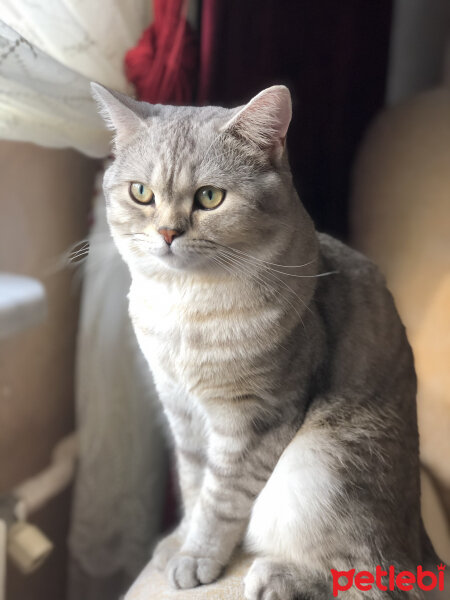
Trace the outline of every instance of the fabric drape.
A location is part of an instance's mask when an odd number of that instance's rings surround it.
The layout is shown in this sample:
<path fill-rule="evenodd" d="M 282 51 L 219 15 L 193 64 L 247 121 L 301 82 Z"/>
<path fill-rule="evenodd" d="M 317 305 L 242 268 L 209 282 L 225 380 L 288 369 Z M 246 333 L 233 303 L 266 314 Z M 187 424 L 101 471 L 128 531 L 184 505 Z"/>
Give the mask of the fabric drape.
<path fill-rule="evenodd" d="M 90 156 L 97 157 L 104 156 L 108 151 L 110 137 L 97 113 L 91 97 L 88 79 L 58 62 L 4 23 L 0 21 L 0 139 L 31 142 L 50 147 L 73 147 Z"/>
<path fill-rule="evenodd" d="M 150 19 L 148 0 L 109 0 L 105 11 L 105 3 L 100 0 L 47 0 L 43 2 L 31 2 L 27 0 L 3 0 L 0 4 L 0 20 L 5 24 L 0 33 L 0 133 L 3 139 L 30 141 L 44 146 L 61 147 L 73 147 L 90 156 L 102 157 L 108 153 L 109 138 L 90 95 L 89 82 L 95 80 L 120 91 L 132 91 L 123 71 L 123 58 L 127 49 L 133 46 Z"/>
<path fill-rule="evenodd" d="M 70 539 L 71 567 L 69 598 L 76 600 L 114 600 L 148 558 L 154 538 L 160 527 L 165 480 L 163 435 L 156 411 L 156 396 L 130 326 L 126 297 L 129 286 L 129 274 L 114 245 L 107 229 L 101 184 L 98 180 L 94 204 L 95 220 L 90 239 L 90 254 L 84 266 L 84 281 L 78 343 L 76 407 L 80 447 L 80 459 L 75 488 Z M 90 79 L 124 92 L 133 91 L 124 74 L 123 59 L 126 51 L 134 45 L 150 21 L 150 2 L 146 0 L 109 0 L 107 6 L 100 0 L 46 0 L 45 4 L 20 0 L 2 0 L 0 10 L 0 134 L 2 138 L 36 143 L 45 146 L 74 148 L 90 156 L 101 157 L 108 154 L 110 135 L 98 115 L 89 90 Z"/>
<path fill-rule="evenodd" d="M 197 76 L 197 45 L 194 33 L 186 17 L 188 4 L 187 0 L 154 0 L 154 20 L 151 26 L 145 30 L 137 46 L 129 50 L 125 57 L 126 75 L 133 84 L 139 98 L 151 103 L 174 104 L 179 105 L 192 103 Z"/>

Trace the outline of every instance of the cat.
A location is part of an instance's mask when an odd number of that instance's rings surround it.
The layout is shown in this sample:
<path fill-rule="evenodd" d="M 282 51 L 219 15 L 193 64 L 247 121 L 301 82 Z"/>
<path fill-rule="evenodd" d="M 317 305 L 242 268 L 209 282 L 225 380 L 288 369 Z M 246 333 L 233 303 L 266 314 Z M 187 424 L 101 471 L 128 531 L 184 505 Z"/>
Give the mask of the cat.
<path fill-rule="evenodd" d="M 416 380 L 411 350 L 391 296 L 377 267 L 366 258 L 328 235 L 317 233 L 293 186 L 286 150 L 286 136 L 292 113 L 290 93 L 285 86 L 272 86 L 239 108 L 151 106 L 92 83 L 93 95 L 109 127 L 114 131 L 114 160 L 103 176 L 108 219 L 113 238 L 130 271 L 129 312 L 141 350 L 149 364 L 173 436 L 184 512 L 179 527 L 156 547 L 153 559 L 175 588 L 186 589 L 217 580 L 240 543 L 257 556 L 243 582 L 246 600 L 327 600 L 332 594 L 331 569 L 375 572 L 376 565 L 414 571 L 419 564 L 436 559 L 421 522 L 416 407 Z M 404 592 L 375 589 L 362 592 L 353 586 L 344 597 L 369 599 L 402 598 Z M 416 587 L 409 597 L 421 598 Z"/>

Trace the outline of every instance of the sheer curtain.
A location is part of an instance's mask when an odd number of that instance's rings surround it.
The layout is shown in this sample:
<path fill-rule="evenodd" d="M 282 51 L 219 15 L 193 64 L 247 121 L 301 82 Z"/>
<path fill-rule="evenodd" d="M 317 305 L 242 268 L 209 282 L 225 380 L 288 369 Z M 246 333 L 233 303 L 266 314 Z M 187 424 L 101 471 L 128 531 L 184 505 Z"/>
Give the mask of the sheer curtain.
<path fill-rule="evenodd" d="M 129 275 L 111 240 L 107 230 L 102 193 L 97 190 L 94 202 L 95 221 L 90 238 L 91 248 L 85 268 L 77 361 L 77 419 L 80 443 L 80 462 L 75 490 L 70 547 L 72 559 L 69 597 L 75 600 L 114 600 L 147 560 L 155 534 L 159 527 L 165 482 L 164 449 L 153 387 L 130 328 L 126 299 L 129 283 Z M 0 8 L 0 136 L 5 139 L 18 140 L 54 147 L 73 147 L 90 156 L 103 157 L 109 152 L 109 135 L 98 116 L 89 92 L 89 80 L 95 80 L 121 91 L 131 92 L 123 73 L 123 59 L 126 51 L 135 44 L 151 17 L 149 0 L 70 0 L 47 0 L 41 3 L 30 0 L 2 0 Z M 96 189 L 101 190 L 100 175 Z"/>
<path fill-rule="evenodd" d="M 0 62 L 0 88 L 1 134 L 3 138 L 35 142 L 41 145 L 59 147 L 74 147 L 89 155 L 100 157 L 108 153 L 108 138 L 89 93 L 89 80 L 96 80 L 116 89 L 126 91 L 128 86 L 123 70 L 123 58 L 126 50 L 133 46 L 150 19 L 148 0 L 109 0 L 105 11 L 105 3 L 100 0 L 47 0 L 43 3 L 30 0 L 3 0 L 0 4 L 0 20 L 12 29 L 2 26 L 0 38 L 1 51 Z"/>
<path fill-rule="evenodd" d="M 1 21 L 0 28 L 0 136 L 4 139 L 33 142 L 37 144 L 54 147 L 63 147 L 72 146 L 89 155 L 97 157 L 104 156 L 108 150 L 108 135 L 95 111 L 89 92 L 89 81 L 83 76 L 62 65 Z M 0 6 L 0 19 L 4 9 Z"/>

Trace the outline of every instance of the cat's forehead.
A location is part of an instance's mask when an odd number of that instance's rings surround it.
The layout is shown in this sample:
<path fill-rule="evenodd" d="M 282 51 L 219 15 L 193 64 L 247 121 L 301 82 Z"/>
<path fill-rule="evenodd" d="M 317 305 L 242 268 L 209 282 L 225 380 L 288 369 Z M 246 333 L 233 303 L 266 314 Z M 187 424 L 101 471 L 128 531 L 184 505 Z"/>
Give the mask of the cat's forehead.
<path fill-rule="evenodd" d="M 175 158 L 184 155 L 189 156 L 198 152 L 204 151 L 206 145 L 211 143 L 218 135 L 220 128 L 226 121 L 231 111 L 217 107 L 176 107 L 166 106 L 159 115 L 147 121 L 147 130 L 149 142 L 154 146 L 154 150 L 164 155 Z"/>
<path fill-rule="evenodd" d="M 163 185 L 187 184 L 212 175 L 217 170 L 224 172 L 224 160 L 220 135 L 221 126 L 229 119 L 232 111 L 217 107 L 164 107 L 160 115 L 148 120 L 145 128 L 140 131 L 138 137 L 129 148 L 128 164 L 133 161 L 136 168 L 145 175 L 146 181 Z"/>

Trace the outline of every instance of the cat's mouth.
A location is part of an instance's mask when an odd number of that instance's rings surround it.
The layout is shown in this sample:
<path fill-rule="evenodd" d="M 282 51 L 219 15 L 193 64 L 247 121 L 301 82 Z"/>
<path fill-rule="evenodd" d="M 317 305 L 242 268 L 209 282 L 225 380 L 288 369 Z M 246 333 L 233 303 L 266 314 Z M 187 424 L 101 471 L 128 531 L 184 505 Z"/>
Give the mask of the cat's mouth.
<path fill-rule="evenodd" d="M 149 259 L 153 264 L 155 259 L 161 265 L 168 269 L 183 270 L 196 270 L 200 268 L 201 270 L 213 268 L 215 264 L 214 259 L 217 251 L 216 244 L 209 240 L 187 238 L 187 236 L 180 236 L 180 239 L 176 238 L 169 244 L 158 239 L 152 240 L 145 234 L 130 233 L 125 235 L 131 236 L 131 245 L 136 253 L 140 258 L 142 267 Z"/>
<path fill-rule="evenodd" d="M 171 244 L 167 245 L 159 250 L 156 257 L 167 267 L 179 270 L 184 270 L 196 267 L 205 262 L 205 258 L 200 252 L 192 252 L 190 247 L 185 244 L 178 243 L 176 240 Z"/>

